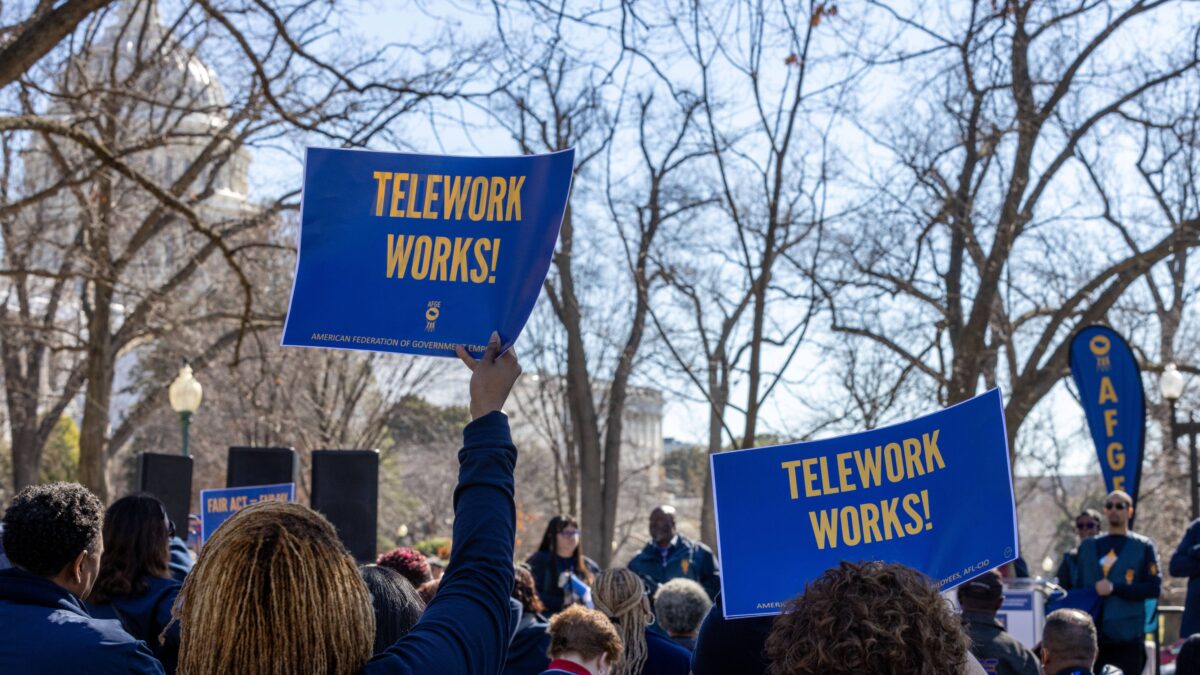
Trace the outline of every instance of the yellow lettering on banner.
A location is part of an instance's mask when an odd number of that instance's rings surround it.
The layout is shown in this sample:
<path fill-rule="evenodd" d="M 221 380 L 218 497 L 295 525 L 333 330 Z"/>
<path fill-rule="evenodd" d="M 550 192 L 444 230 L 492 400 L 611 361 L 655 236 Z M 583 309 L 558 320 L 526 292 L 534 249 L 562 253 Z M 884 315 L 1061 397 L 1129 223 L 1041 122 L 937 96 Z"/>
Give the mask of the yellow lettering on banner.
<path fill-rule="evenodd" d="M 415 258 L 412 265 L 411 275 L 413 279 L 420 280 L 425 279 L 429 271 L 433 246 L 431 237 L 427 236 L 416 237 L 415 249 Z"/>
<path fill-rule="evenodd" d="M 486 220 L 490 222 L 503 219 L 503 208 L 504 194 L 506 190 L 507 184 L 504 178 L 498 177 L 492 177 L 490 185 L 490 195 L 488 204 Z"/>
<path fill-rule="evenodd" d="M 810 511 L 809 516 L 815 542 L 819 549 L 856 546 L 912 536 L 933 529 L 930 516 L 927 489 L 918 493 L 907 494 L 903 498 L 895 497 L 878 502 L 865 503 L 855 506 L 844 506 Z M 897 513 L 900 507 L 904 512 L 903 518 Z"/>
<path fill-rule="evenodd" d="M 879 507 L 872 503 L 866 503 L 861 506 L 862 521 L 863 543 L 869 543 L 883 541 L 884 537 L 881 533 L 878 522 L 880 515 L 880 511 Z"/>
<path fill-rule="evenodd" d="M 860 483 L 864 489 L 881 485 L 882 482 L 881 446 L 875 446 L 873 455 L 870 448 L 854 454 L 854 457 L 860 478 Z"/>
<path fill-rule="evenodd" d="M 474 238 L 469 237 L 461 238 L 455 238 L 452 252 L 449 281 L 458 281 L 461 273 L 461 281 L 468 281 L 468 264 L 467 253 Z"/>
<path fill-rule="evenodd" d="M 443 183 L 445 187 L 445 206 L 443 213 L 443 219 L 461 219 L 464 208 L 467 202 L 469 187 L 471 181 L 470 177 L 454 176 L 452 181 L 450 176 L 443 176 Z"/>
<path fill-rule="evenodd" d="M 471 183 L 468 210 L 468 215 L 471 221 L 478 221 L 483 219 L 486 210 L 489 181 L 487 177 L 475 177 Z"/>
<path fill-rule="evenodd" d="M 452 244 L 449 238 L 440 236 L 435 238 L 430 276 L 431 279 L 447 279 L 447 263 L 451 253 Z"/>
<path fill-rule="evenodd" d="M 883 450 L 885 459 L 886 473 L 888 480 L 893 483 L 898 482 L 903 478 L 903 462 L 901 444 L 893 442 L 886 445 Z"/>
<path fill-rule="evenodd" d="M 1117 403 L 1118 399 L 1114 388 L 1110 378 L 1107 376 L 1103 376 L 1101 380 L 1098 403 L 1102 405 L 1108 402 Z"/>
<path fill-rule="evenodd" d="M 837 523 L 838 509 L 832 509 L 809 513 L 818 549 L 824 549 L 828 546 L 835 549 L 838 544 L 837 536 L 838 532 Z"/>
<path fill-rule="evenodd" d="M 923 475 L 924 471 L 920 454 L 921 450 L 920 443 L 915 439 L 909 439 L 902 440 L 905 458 L 905 471 L 906 477 L 910 479 L 917 476 Z"/>
<path fill-rule="evenodd" d="M 855 546 L 859 544 L 861 540 L 861 536 L 860 521 L 857 508 L 851 507 L 843 507 L 840 511 L 841 538 L 844 545 L 849 546 Z"/>
<path fill-rule="evenodd" d="M 1123 444 L 1114 440 L 1107 446 L 1106 453 L 1107 463 L 1112 470 L 1118 471 L 1123 469 L 1125 465 L 1125 456 L 1123 450 Z"/>
<path fill-rule="evenodd" d="M 820 457 L 819 462 L 821 477 L 821 481 L 822 487 L 821 494 L 825 494 L 830 495 L 839 493 L 838 488 L 834 487 L 830 484 L 826 457 Z"/>
<path fill-rule="evenodd" d="M 821 491 L 813 489 L 812 485 L 816 480 L 816 476 L 813 472 L 813 468 L 817 463 L 817 459 L 813 458 L 802 460 L 802 469 L 804 476 L 805 497 L 810 497 L 821 496 Z"/>
<path fill-rule="evenodd" d="M 893 538 L 903 538 L 905 534 L 902 524 L 897 513 L 897 509 L 899 504 L 899 498 L 894 498 L 880 502 L 882 519 L 884 524 L 884 538 L 889 541 Z"/>
<path fill-rule="evenodd" d="M 923 523 L 920 516 L 915 509 L 915 505 L 921 501 L 917 494 L 909 494 L 904 496 L 902 502 L 902 506 L 907 515 L 910 517 L 911 521 L 904 526 L 906 533 L 912 535 L 918 534 L 923 528 Z"/>
<path fill-rule="evenodd" d="M 922 434 L 922 445 L 925 457 L 926 465 L 926 471 L 931 472 L 937 469 L 944 469 L 945 465 L 937 445 L 939 429 L 935 429 L 931 434 Z"/>
<path fill-rule="evenodd" d="M 387 277 L 404 279 L 408 264 L 409 258 L 412 251 L 414 236 L 397 236 L 388 234 L 388 250 Z"/>
<path fill-rule="evenodd" d="M 788 474 L 790 493 L 790 498 L 794 500 L 798 499 L 798 488 L 795 468 L 801 465 L 801 460 L 792 460 L 794 461 L 783 462 L 781 466 Z"/>
<path fill-rule="evenodd" d="M 433 205 L 438 199 L 434 192 L 434 186 L 440 183 L 443 177 L 439 175 L 428 175 L 425 190 L 422 217 L 425 219 L 433 219 L 437 218 L 437 214 L 433 209 Z"/>
<path fill-rule="evenodd" d="M 1121 475 L 1113 477 L 1113 490 L 1125 490 L 1125 476 Z"/>
<path fill-rule="evenodd" d="M 1104 412 L 1104 419 L 1106 431 L 1106 436 L 1111 438 L 1114 434 L 1114 428 L 1117 424 L 1117 409 L 1106 409 Z"/>
<path fill-rule="evenodd" d="M 847 466 L 846 461 L 852 457 L 853 453 L 849 452 L 840 453 L 836 456 L 839 484 L 839 491 L 846 492 L 857 490 L 856 486 L 847 480 L 850 476 L 852 472 L 851 467 Z"/>
<path fill-rule="evenodd" d="M 405 194 L 401 188 L 402 183 L 407 180 L 408 174 L 404 173 L 397 173 L 393 175 L 392 196 L 389 214 L 392 217 L 404 217 L 403 211 L 399 206 L 400 201 L 404 198 Z"/>
<path fill-rule="evenodd" d="M 526 176 L 515 176 L 509 178 L 507 203 L 505 213 L 505 220 L 510 221 L 522 221 L 521 208 L 521 191 Z"/>
<path fill-rule="evenodd" d="M 383 216 L 383 210 L 388 180 L 392 177 L 392 172 L 384 172 L 376 171 L 373 175 L 378 184 L 375 211 L 376 216 Z"/>
<path fill-rule="evenodd" d="M 405 213 L 406 217 L 414 219 L 420 219 L 424 216 L 417 210 L 417 206 L 419 190 L 419 180 L 422 174 L 409 174 L 409 184 L 407 206 Z"/>

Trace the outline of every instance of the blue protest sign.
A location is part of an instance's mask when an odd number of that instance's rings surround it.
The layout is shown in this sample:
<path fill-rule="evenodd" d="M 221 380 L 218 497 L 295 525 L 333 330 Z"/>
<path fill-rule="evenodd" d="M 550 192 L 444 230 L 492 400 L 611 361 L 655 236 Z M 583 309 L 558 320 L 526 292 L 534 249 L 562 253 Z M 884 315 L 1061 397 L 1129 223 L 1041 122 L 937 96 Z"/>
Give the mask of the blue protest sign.
<path fill-rule="evenodd" d="M 783 604 L 803 591 L 805 584 L 843 561 L 877 560 L 902 563 L 925 573 L 945 591 L 1018 557 L 1017 527 L 1002 400 L 996 389 L 941 411 L 896 425 L 824 440 L 720 453 L 711 456 L 722 591 L 726 618 L 778 614 Z"/>
<path fill-rule="evenodd" d="M 1145 402 L 1140 372 L 1129 346 L 1115 331 L 1105 326 L 1090 326 L 1076 333 L 1070 344 L 1070 367 L 1097 451 L 1107 491 L 1124 490 L 1137 502 L 1143 453 L 1145 422 Z"/>
<path fill-rule="evenodd" d="M 546 277 L 566 205 L 573 172 L 574 149 L 538 156 L 474 158 L 315 148 L 306 151 L 297 270 L 282 340 L 283 345 L 453 356 L 455 344 L 464 344 L 472 353 L 482 354 L 492 330 L 498 331 L 505 350 L 516 340 L 530 314 Z"/>
<path fill-rule="evenodd" d="M 207 542 L 218 527 L 234 513 L 242 508 L 261 501 L 280 501 L 293 502 L 295 498 L 295 483 L 290 483 L 202 490 L 200 494 L 201 510 L 201 534 L 203 542 Z"/>

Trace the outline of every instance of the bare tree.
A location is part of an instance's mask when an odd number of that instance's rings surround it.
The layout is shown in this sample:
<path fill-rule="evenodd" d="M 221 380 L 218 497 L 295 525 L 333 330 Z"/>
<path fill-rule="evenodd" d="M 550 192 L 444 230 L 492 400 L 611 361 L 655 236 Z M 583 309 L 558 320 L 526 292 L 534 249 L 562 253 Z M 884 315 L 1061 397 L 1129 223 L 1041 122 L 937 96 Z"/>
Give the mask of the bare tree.
<path fill-rule="evenodd" d="M 844 264 L 827 275 L 834 329 L 896 358 L 914 377 L 896 378 L 906 393 L 893 399 L 913 407 L 955 403 L 973 395 L 983 386 L 1007 385 L 1006 420 L 1011 449 L 1026 416 L 1067 372 L 1069 336 L 1075 327 L 1102 321 L 1120 297 L 1158 263 L 1182 247 L 1195 246 L 1200 222 L 1187 216 L 1167 230 L 1125 222 L 1121 228 L 1091 206 L 1115 195 L 1095 182 L 1089 198 L 1071 199 L 1092 158 L 1137 127 L 1126 120 L 1126 113 L 1197 70 L 1199 45 L 1192 6 L 1167 2 L 1034 3 L 1009 1 L 944 7 L 922 6 L 913 17 L 876 2 L 877 37 L 888 44 L 869 58 L 881 78 L 919 70 L 927 75 L 899 94 L 909 105 L 861 124 L 877 150 L 891 156 L 862 177 L 876 195 L 871 209 L 837 236 Z M 1154 40 L 1162 58 L 1145 58 L 1132 68 L 1120 40 L 1167 18 L 1189 28 Z M 1123 239 L 1135 237 L 1132 253 Z"/>

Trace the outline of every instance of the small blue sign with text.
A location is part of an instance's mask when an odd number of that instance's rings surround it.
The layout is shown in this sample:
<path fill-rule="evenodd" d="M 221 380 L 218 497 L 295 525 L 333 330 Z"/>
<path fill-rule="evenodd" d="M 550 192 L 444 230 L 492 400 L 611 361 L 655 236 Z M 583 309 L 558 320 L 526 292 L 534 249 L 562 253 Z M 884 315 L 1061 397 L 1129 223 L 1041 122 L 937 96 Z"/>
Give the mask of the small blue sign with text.
<path fill-rule="evenodd" d="M 202 490 L 200 494 L 201 510 L 201 529 L 202 541 L 207 542 L 218 527 L 237 511 L 249 505 L 263 501 L 278 501 L 293 502 L 295 498 L 295 483 Z"/>

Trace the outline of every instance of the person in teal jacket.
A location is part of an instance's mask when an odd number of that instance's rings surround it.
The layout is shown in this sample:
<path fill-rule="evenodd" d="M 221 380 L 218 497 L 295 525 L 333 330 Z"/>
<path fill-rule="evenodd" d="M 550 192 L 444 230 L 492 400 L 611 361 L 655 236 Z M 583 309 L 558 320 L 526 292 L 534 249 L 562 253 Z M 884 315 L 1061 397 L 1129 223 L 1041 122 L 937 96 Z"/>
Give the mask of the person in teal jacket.
<path fill-rule="evenodd" d="M 1102 600 L 1098 614 L 1099 646 L 1097 669 L 1110 664 L 1127 673 L 1141 673 L 1145 658 L 1144 639 L 1146 620 L 1146 599 L 1158 599 L 1161 589 L 1161 579 L 1154 542 L 1148 538 L 1129 531 L 1128 526 L 1134 511 L 1132 499 L 1127 493 L 1118 490 L 1109 494 L 1105 502 L 1105 514 L 1108 524 L 1107 534 L 1081 542 L 1073 582 L 1074 588 L 1094 588 Z"/>
<path fill-rule="evenodd" d="M 652 597 L 658 586 L 674 578 L 687 578 L 698 582 L 703 586 L 710 599 L 714 599 L 720 589 L 719 566 L 710 548 L 702 543 L 692 541 L 677 533 L 674 507 L 667 505 L 657 506 L 651 513 L 649 524 L 650 542 L 628 563 L 627 568 L 642 578 Z"/>

